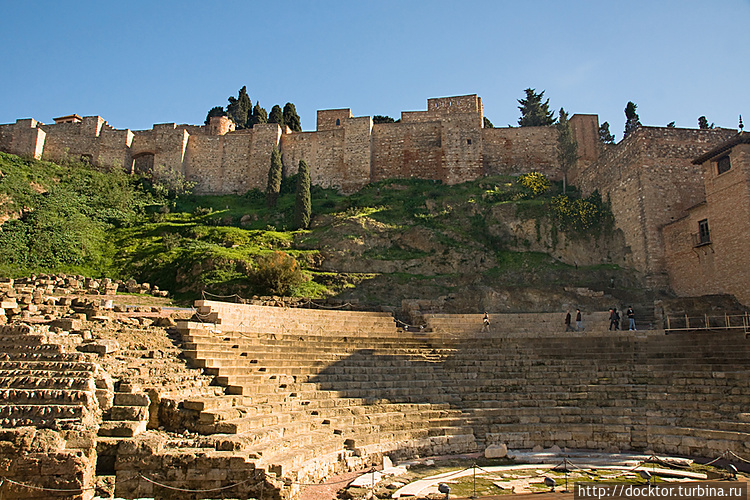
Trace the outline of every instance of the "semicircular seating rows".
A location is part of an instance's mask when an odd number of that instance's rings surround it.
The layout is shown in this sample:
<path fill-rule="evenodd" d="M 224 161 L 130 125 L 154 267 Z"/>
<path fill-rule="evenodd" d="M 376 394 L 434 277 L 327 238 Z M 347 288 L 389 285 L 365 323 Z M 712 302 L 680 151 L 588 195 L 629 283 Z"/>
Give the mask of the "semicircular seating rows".
<path fill-rule="evenodd" d="M 750 456 L 750 344 L 741 333 L 729 332 L 665 335 L 663 331 L 635 332 L 606 332 L 606 313 L 590 315 L 587 332 L 563 333 L 558 315 L 495 315 L 491 332 L 481 332 L 481 315 L 427 316 L 428 328 L 419 332 L 400 331 L 389 313 L 280 308 L 201 301 L 196 304 L 203 322 L 181 323 L 184 352 L 194 365 L 215 376 L 215 382 L 226 387 L 226 396 L 185 401 L 184 409 L 194 414 L 193 430 L 217 438 L 217 449 L 232 450 L 255 459 L 255 467 L 301 482 L 317 480 L 346 467 L 364 466 L 383 453 L 399 458 L 415 455 L 472 452 L 494 443 L 505 443 L 512 448 L 530 448 L 536 445 L 611 450 L 643 450 L 713 457 L 726 450 Z"/>

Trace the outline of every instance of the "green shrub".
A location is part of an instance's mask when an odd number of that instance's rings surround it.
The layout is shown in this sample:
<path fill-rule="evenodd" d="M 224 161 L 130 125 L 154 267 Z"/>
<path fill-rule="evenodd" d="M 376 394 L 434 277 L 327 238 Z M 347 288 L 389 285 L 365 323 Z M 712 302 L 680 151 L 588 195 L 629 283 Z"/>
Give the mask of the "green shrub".
<path fill-rule="evenodd" d="M 609 204 L 604 203 L 598 191 L 594 191 L 589 197 L 581 199 L 572 199 L 566 195 L 559 195 L 553 198 L 550 204 L 553 217 L 563 230 L 580 233 L 599 234 L 603 231 L 610 231 L 613 226 L 614 220 Z"/>
<path fill-rule="evenodd" d="M 291 289 L 301 284 L 304 280 L 304 275 L 297 261 L 292 257 L 284 252 L 278 251 L 273 251 L 275 252 L 256 258 L 256 267 L 253 271 L 250 277 L 251 282 L 260 293 L 264 293 L 272 295 L 287 295 Z"/>

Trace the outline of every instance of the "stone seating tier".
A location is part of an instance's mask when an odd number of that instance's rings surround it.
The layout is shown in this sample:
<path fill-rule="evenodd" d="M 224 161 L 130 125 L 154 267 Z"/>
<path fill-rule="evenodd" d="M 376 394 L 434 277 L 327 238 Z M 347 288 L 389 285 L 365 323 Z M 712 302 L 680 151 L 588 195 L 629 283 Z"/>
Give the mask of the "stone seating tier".
<path fill-rule="evenodd" d="M 220 305 L 204 302 L 198 311 L 221 322 L 216 325 L 194 323 L 181 325 L 186 356 L 226 387 L 226 396 L 185 401 L 183 411 L 193 413 L 197 427 L 218 443 L 257 457 L 255 465 L 300 480 L 321 475 L 309 464 L 341 460 L 346 450 L 357 450 L 358 456 L 388 452 L 396 456 L 419 452 L 468 452 L 497 442 L 520 448 L 557 445 L 575 448 L 634 449 L 713 456 L 728 449 L 745 455 L 750 442 L 750 345 L 741 334 L 729 333 L 666 335 L 659 331 L 609 332 L 606 313 L 584 317 L 586 332 L 563 332 L 562 315 L 493 315 L 491 332 L 480 332 L 482 315 L 428 318 L 428 332 L 399 332 L 388 315 L 363 313 L 338 312 Z M 273 327 L 283 315 L 285 328 Z M 257 332 L 247 326 L 253 319 Z M 349 333 L 338 332 L 339 325 Z"/>

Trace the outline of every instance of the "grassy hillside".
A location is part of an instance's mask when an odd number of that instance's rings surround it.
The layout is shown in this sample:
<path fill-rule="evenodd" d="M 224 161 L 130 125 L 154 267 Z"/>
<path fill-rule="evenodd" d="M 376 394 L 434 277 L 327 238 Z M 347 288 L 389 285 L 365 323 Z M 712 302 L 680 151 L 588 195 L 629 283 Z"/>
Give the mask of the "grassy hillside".
<path fill-rule="evenodd" d="M 525 178 L 489 177 L 451 187 L 427 180 L 392 180 L 375 183 L 350 196 L 313 186 L 312 193 L 313 223 L 308 231 L 291 231 L 295 178 L 285 179 L 276 209 L 267 208 L 263 194 L 254 190 L 243 196 L 197 196 L 165 197 L 166 190 L 148 180 L 114 172 L 102 172 L 82 164 L 59 165 L 0 154 L 0 216 L 4 221 L 0 235 L 0 274 L 14 276 L 43 272 L 66 272 L 147 281 L 191 301 L 204 290 L 225 295 L 236 293 L 243 295 L 282 293 L 301 296 L 356 298 L 364 302 L 397 304 L 403 298 L 434 297 L 466 292 L 467 287 L 516 288 L 520 287 L 601 286 L 615 270 L 625 283 L 633 280 L 605 258 L 589 255 L 591 263 L 580 270 L 561 254 L 563 247 L 599 248 L 613 234 L 608 206 L 595 196 L 583 201 L 572 193 L 560 197 L 560 187 L 534 175 Z"/>

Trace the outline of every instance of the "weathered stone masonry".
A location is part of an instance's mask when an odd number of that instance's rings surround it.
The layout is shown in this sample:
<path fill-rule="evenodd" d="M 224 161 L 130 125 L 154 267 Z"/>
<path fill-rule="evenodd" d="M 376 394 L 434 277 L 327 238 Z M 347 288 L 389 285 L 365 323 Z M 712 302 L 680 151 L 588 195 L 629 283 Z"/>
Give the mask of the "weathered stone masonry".
<path fill-rule="evenodd" d="M 663 228 L 687 216 L 689 210 L 706 199 L 703 168 L 692 161 L 736 135 L 736 130 L 722 129 L 699 130 L 641 126 L 616 146 L 599 143 L 597 114 L 575 114 L 569 121 L 578 145 L 579 159 L 576 166 L 564 174 L 557 159 L 557 132 L 556 127 L 484 128 L 482 99 L 475 95 L 429 99 L 426 111 L 403 112 L 398 123 L 373 124 L 371 117 L 353 117 L 350 109 L 319 110 L 316 131 L 296 132 L 276 124 L 260 124 L 249 130 L 234 130 L 234 124 L 227 117 L 214 117 L 208 126 L 158 124 L 148 131 L 113 130 L 101 117 L 66 116 L 47 126 L 32 119 L 20 119 L 14 124 L 0 125 L 0 150 L 45 159 L 78 158 L 103 166 L 112 166 L 138 173 L 162 164 L 183 173 L 199 194 L 242 194 L 253 188 L 265 189 L 272 147 L 280 148 L 285 175 L 295 174 L 300 160 L 308 162 L 312 183 L 350 193 L 374 181 L 391 178 L 434 179 L 451 185 L 489 175 L 516 175 L 536 170 L 557 181 L 565 176 L 586 195 L 598 190 L 611 204 L 617 229 L 622 231 L 626 245 L 624 262 L 644 275 L 646 285 L 657 289 L 672 286 L 683 293 L 697 293 L 699 288 L 677 284 L 693 278 L 671 279 L 669 273 L 684 265 L 667 262 Z M 734 201 L 747 206 L 742 189 L 727 190 Z M 717 292 L 725 289 L 721 281 L 699 290 Z"/>
<path fill-rule="evenodd" d="M 15 124 L 0 125 L 0 150 L 49 160 L 82 159 L 98 165 L 124 168 L 129 171 L 145 171 L 157 165 L 164 165 L 179 171 L 196 184 L 196 192 L 203 194 L 241 194 L 253 188 L 265 189 L 272 147 L 279 146 L 286 175 L 294 173 L 301 158 L 309 164 L 313 184 L 352 192 L 373 181 L 388 178 L 420 178 L 440 180 L 448 184 L 454 184 L 493 174 L 518 174 L 535 169 L 556 180 L 562 176 L 556 157 L 556 131 L 553 127 L 484 129 L 482 99 L 475 95 L 429 99 L 427 111 L 403 112 L 399 123 L 373 125 L 371 117 L 353 117 L 350 109 L 318 110 L 316 131 L 295 133 L 276 124 L 256 125 L 253 129 L 236 131 L 229 118 L 215 117 L 208 126 L 157 124 L 148 131 L 115 130 L 99 116 L 81 118 L 76 115 L 56 119 L 57 123 L 48 125 L 29 119 L 18 120 Z M 582 149 L 589 151 L 596 147 L 596 136 L 584 132 L 598 127 L 597 115 L 576 115 L 571 121 Z"/>

